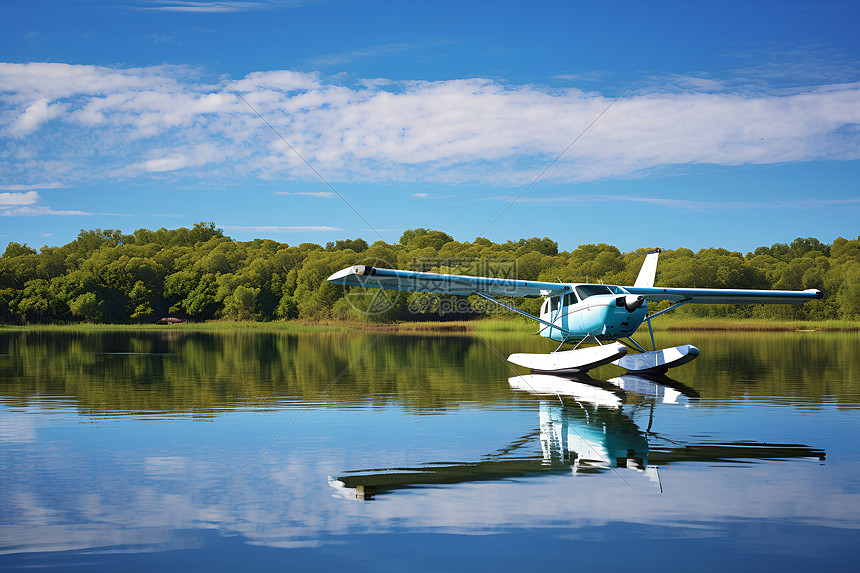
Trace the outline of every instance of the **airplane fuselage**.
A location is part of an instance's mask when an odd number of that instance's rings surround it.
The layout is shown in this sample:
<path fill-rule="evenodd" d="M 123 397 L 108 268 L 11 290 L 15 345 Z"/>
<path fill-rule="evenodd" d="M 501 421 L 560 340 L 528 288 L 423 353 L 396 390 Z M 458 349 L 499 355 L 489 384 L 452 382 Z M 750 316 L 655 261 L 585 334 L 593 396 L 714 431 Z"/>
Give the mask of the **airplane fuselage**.
<path fill-rule="evenodd" d="M 541 308 L 540 318 L 560 328 L 554 328 L 541 324 L 539 335 L 558 341 L 576 342 L 580 339 L 589 336 L 607 340 L 614 340 L 631 336 L 644 321 L 648 311 L 647 304 L 641 296 L 632 295 L 619 286 L 579 284 L 575 285 L 572 293 L 546 298 Z"/>

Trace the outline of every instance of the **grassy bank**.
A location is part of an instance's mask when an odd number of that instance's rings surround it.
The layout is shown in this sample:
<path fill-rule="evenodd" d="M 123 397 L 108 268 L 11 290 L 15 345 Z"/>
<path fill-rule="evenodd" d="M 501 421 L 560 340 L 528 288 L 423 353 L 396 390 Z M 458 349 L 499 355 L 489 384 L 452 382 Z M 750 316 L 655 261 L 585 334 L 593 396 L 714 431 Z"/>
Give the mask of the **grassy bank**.
<path fill-rule="evenodd" d="M 674 331 L 739 331 L 758 332 L 825 331 L 860 331 L 860 321 L 833 320 L 829 321 L 794 321 L 735 319 L 701 318 L 665 315 L 654 320 L 652 324 L 655 331 L 659 332 Z M 304 323 L 309 327 L 333 328 L 338 327 L 349 329 L 376 330 L 404 332 L 461 332 L 496 333 L 514 333 L 533 334 L 537 332 L 538 325 L 532 321 L 525 319 L 493 318 L 467 321 L 434 321 L 383 323 L 348 322 L 335 321 L 319 323 L 315 325 Z M 643 324 L 640 330 L 647 331 L 647 324 Z"/>
<path fill-rule="evenodd" d="M 663 316 L 653 321 L 654 331 L 738 331 L 757 332 L 824 331 L 842 332 L 847 331 L 860 331 L 860 322 L 856 321 L 840 320 L 814 321 L 792 320 L 785 321 L 779 320 L 731 319 L 704 318 Z"/>
<path fill-rule="evenodd" d="M 0 332 L 20 331 L 35 332 L 56 332 L 69 331 L 82 332 L 141 331 L 184 331 L 188 332 L 203 331 L 240 331 L 244 330 L 293 332 L 312 331 L 346 331 L 355 327 L 348 325 L 340 325 L 319 323 L 314 325 L 296 321 L 264 322 L 216 321 L 197 323 L 186 323 L 167 325 L 143 324 L 94 324 L 88 323 L 45 325 L 32 325 L 20 326 L 0 325 Z"/>
<path fill-rule="evenodd" d="M 311 322 L 298 320 L 265 322 L 211 321 L 199 323 L 185 323 L 170 325 L 140 324 L 91 324 L 87 323 L 55 325 L 0 326 L 0 331 L 91 331 L 95 332 L 152 330 L 157 331 L 171 330 L 178 331 L 234 331 L 249 330 L 291 332 L 314 331 L 349 331 L 354 330 L 417 333 L 465 333 L 472 332 L 492 334 L 499 333 L 534 334 L 537 330 L 536 323 L 522 319 L 493 318 L 488 319 L 465 321 L 424 321 L 389 323 L 379 323 L 335 320 Z M 703 318 L 663 316 L 653 322 L 654 330 L 659 332 L 672 331 L 738 331 L 757 332 L 824 331 L 860 331 L 860 322 L 840 320 L 824 321 L 779 321 Z M 647 326 L 643 325 L 640 330 L 647 331 Z"/>

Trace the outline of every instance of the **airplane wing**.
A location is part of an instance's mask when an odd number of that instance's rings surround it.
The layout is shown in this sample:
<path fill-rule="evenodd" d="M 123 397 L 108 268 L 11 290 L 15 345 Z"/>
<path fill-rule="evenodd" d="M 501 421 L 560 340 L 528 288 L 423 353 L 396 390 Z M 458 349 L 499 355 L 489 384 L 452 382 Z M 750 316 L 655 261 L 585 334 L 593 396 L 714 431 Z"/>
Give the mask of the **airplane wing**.
<path fill-rule="evenodd" d="M 822 298 L 822 292 L 817 289 L 809 289 L 802 291 L 729 289 L 681 288 L 629 286 L 624 289 L 631 293 L 644 296 L 647 301 L 656 301 L 665 300 L 674 303 L 687 301 L 691 303 L 714 304 L 796 304 Z"/>
<path fill-rule="evenodd" d="M 525 297 L 530 296 L 551 296 L 572 292 L 572 285 L 567 284 L 485 277 L 466 276 L 387 269 L 364 265 L 354 265 L 330 275 L 327 280 L 336 284 L 393 290 L 427 292 L 457 295 L 472 295 L 480 292 L 488 295 Z"/>
<path fill-rule="evenodd" d="M 736 289 L 669 288 L 654 287 L 655 277 L 658 258 L 662 251 L 658 247 L 647 254 L 634 285 L 623 288 L 632 294 L 641 295 L 648 301 L 659 301 L 664 300 L 679 304 L 683 302 L 709 304 L 796 304 L 822 298 L 822 292 L 816 289 L 808 289 L 804 291 L 791 291 Z"/>

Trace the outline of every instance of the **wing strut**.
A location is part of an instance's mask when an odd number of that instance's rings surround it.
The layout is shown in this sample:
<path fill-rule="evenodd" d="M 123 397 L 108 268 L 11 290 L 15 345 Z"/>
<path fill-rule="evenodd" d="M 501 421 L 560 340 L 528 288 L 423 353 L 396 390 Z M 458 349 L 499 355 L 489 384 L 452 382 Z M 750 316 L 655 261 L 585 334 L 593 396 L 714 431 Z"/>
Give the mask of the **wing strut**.
<path fill-rule="evenodd" d="M 572 334 L 569 330 L 565 329 L 546 321 L 532 315 L 514 307 L 501 302 L 486 294 L 480 292 L 476 292 L 473 294 L 490 301 L 503 307 L 554 329 L 557 329 L 568 336 Z"/>
<path fill-rule="evenodd" d="M 670 311 L 680 306 L 688 303 L 693 302 L 692 299 L 685 299 L 661 311 L 649 315 L 644 319 L 650 323 L 650 320 L 657 316 Z"/>
<path fill-rule="evenodd" d="M 663 310 L 649 315 L 645 317 L 645 321 L 647 322 L 651 338 L 652 346 L 652 350 L 656 350 L 656 345 L 654 340 L 653 327 L 652 329 L 651 319 L 664 313 L 674 309 L 682 305 L 692 302 L 692 299 L 685 299 Z"/>

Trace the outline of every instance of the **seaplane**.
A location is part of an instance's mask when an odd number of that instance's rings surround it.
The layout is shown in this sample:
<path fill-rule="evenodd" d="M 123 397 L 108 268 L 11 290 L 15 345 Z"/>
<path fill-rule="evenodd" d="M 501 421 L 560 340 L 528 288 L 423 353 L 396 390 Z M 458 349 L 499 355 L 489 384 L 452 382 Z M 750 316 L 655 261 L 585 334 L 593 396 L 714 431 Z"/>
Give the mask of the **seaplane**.
<path fill-rule="evenodd" d="M 654 249 L 646 255 L 633 286 L 622 286 L 599 284 L 550 282 L 423 272 L 380 268 L 368 265 L 355 265 L 332 274 L 327 281 L 344 286 L 479 297 L 538 322 L 540 336 L 559 342 L 557 349 L 547 354 L 515 353 L 507 357 L 510 362 L 537 372 L 575 375 L 612 362 L 632 373 L 665 373 L 668 369 L 688 363 L 699 355 L 699 349 L 690 344 L 661 349 L 656 349 L 651 321 L 656 317 L 686 304 L 799 304 L 822 298 L 822 292 L 816 288 L 802 291 L 663 287 L 654 286 L 660 249 Z M 544 297 L 539 316 L 535 316 L 502 301 L 497 297 Z M 644 322 L 648 325 L 652 350 L 647 350 L 632 337 Z M 649 313 L 649 304 L 668 300 L 669 308 Z M 566 345 L 573 345 L 573 349 L 561 350 Z"/>

